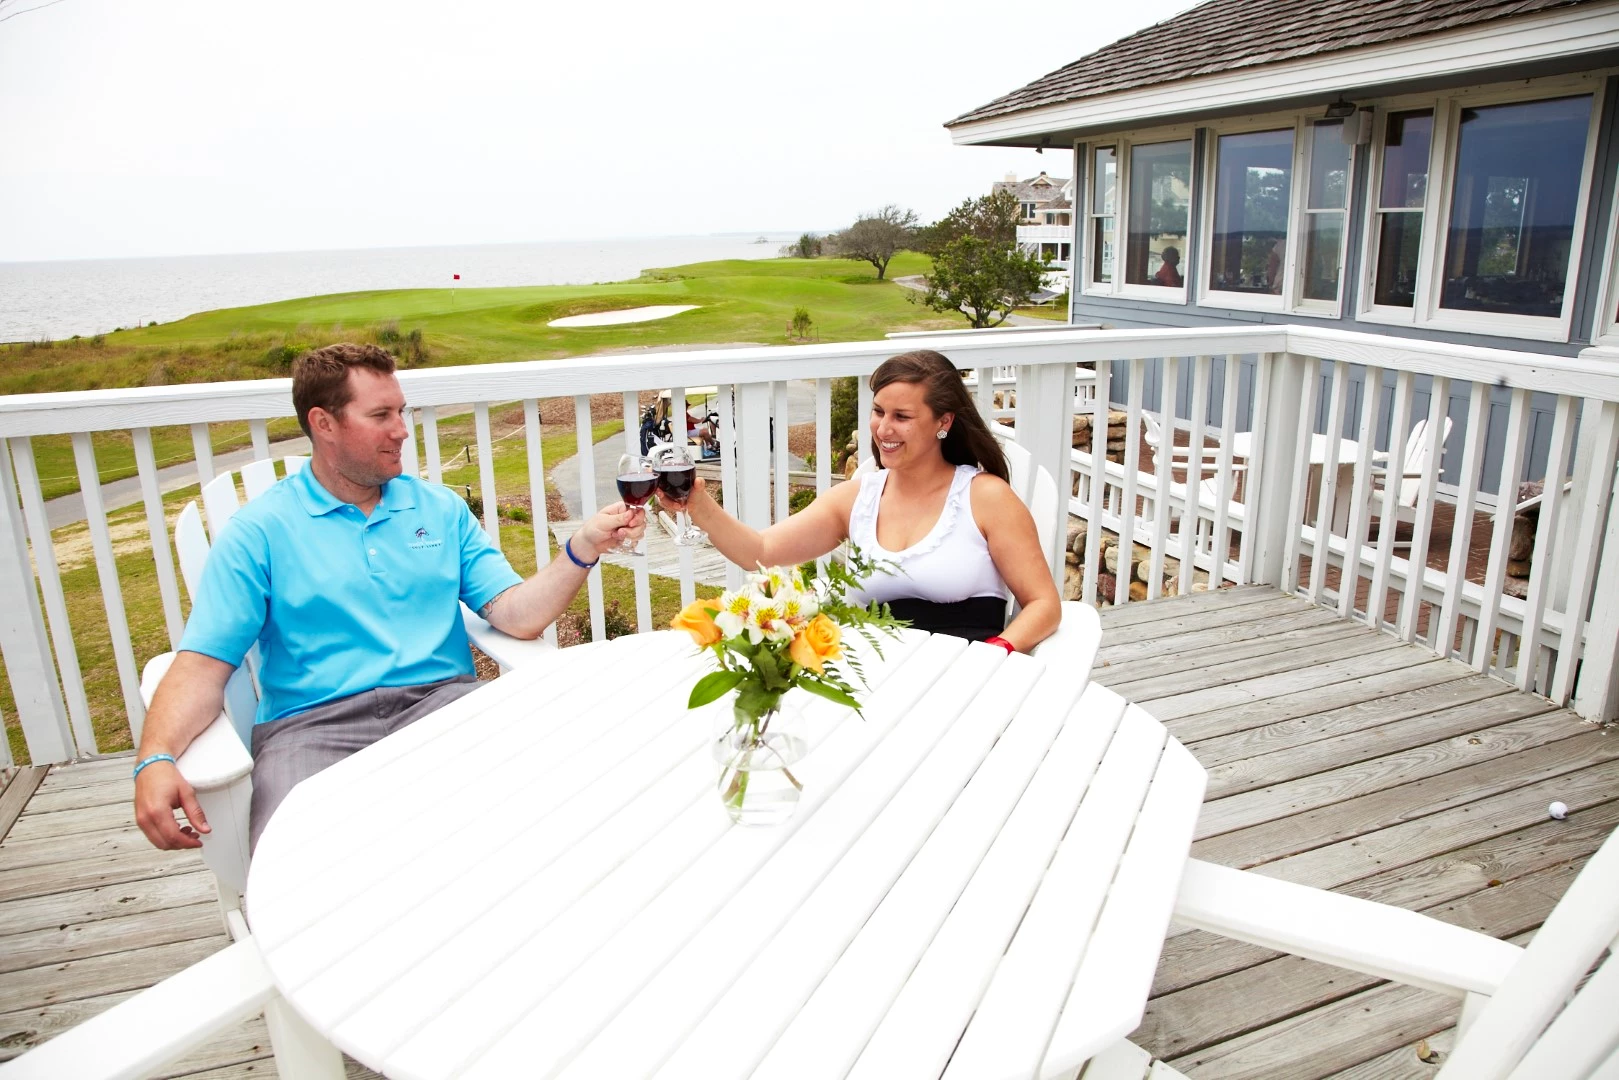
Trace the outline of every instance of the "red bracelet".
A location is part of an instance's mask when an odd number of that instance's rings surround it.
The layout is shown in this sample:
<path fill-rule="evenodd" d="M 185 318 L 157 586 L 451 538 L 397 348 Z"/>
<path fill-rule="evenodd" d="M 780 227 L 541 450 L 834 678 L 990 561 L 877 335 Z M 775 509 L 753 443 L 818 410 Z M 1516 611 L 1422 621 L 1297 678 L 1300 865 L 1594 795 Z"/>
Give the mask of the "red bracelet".
<path fill-rule="evenodd" d="M 986 639 L 984 643 L 1003 647 L 1009 654 L 1016 653 L 1016 648 L 1012 643 L 1000 636 L 994 636 Z"/>

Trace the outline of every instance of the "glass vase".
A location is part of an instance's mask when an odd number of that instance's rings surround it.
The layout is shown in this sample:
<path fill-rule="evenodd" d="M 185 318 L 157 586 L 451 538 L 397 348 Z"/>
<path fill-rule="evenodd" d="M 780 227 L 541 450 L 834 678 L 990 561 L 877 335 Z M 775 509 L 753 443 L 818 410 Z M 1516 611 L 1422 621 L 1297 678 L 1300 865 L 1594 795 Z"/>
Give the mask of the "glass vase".
<path fill-rule="evenodd" d="M 734 705 L 729 716 L 718 722 L 714 733 L 713 752 L 721 767 L 716 790 L 732 821 L 743 826 L 770 826 L 787 821 L 796 809 L 803 787 L 790 768 L 804 756 L 807 748 L 797 704 L 781 699 L 758 717 Z"/>

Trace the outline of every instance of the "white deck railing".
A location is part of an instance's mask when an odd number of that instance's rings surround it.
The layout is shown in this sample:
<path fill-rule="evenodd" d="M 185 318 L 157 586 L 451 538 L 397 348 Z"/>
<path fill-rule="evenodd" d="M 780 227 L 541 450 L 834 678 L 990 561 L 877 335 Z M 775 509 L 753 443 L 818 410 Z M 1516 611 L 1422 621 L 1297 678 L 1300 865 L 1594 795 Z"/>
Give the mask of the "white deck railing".
<path fill-rule="evenodd" d="M 865 374 L 901 349 L 935 347 L 977 374 L 971 391 L 984 412 L 1016 419 L 1017 438 L 1052 474 L 1070 479 L 1069 513 L 1094 524 L 1080 548 L 1082 599 L 1127 604 L 1134 544 L 1146 548 L 1145 595 L 1246 582 L 1268 583 L 1379 626 L 1602 720 L 1616 716 L 1619 604 L 1592 604 L 1593 597 L 1619 595 L 1619 521 L 1610 512 L 1619 429 L 1619 371 L 1604 364 L 1300 327 L 1260 327 L 1210 331 L 1070 329 L 857 343 L 536 362 L 401 372 L 413 426 L 407 457 L 429 480 L 441 478 L 437 422 L 447 408 L 472 407 L 485 526 L 500 544 L 490 406 L 521 402 L 538 562 L 548 558 L 539 401 L 573 398 L 584 509 L 592 512 L 598 462 L 590 442 L 589 395 L 622 394 L 626 445 L 637 439 L 637 391 L 718 385 L 725 504 L 749 524 L 764 526 L 789 512 L 787 424 L 815 421 L 815 488 L 830 485 L 830 379 Z M 70 620 L 31 445 L 37 435 L 72 435 L 127 725 L 137 738 L 142 723 L 139 665 L 179 640 L 183 611 L 152 450 L 151 427 L 190 425 L 201 483 L 214 477 L 209 424 L 248 421 L 258 456 L 269 456 L 266 421 L 292 414 L 287 380 L 0 397 L 0 596 L 0 642 L 9 686 L 34 762 L 62 760 L 99 752 L 76 649 L 87 629 Z M 163 615 L 161 623 L 131 630 L 98 477 L 91 432 L 128 432 L 135 450 Z M 1551 462 L 1524 598 L 1507 594 L 1515 481 L 1528 478 L 1525 461 Z M 1141 452 L 1142 413 L 1176 417 L 1183 444 L 1208 447 L 1207 461 L 1160 476 Z M 1445 449 L 1412 484 L 1414 506 L 1399 506 L 1402 451 L 1407 430 L 1424 415 L 1437 427 L 1448 408 L 1454 422 Z M 1124 414 L 1125 447 L 1096 474 L 1096 458 L 1070 446 L 1075 409 L 1089 410 L 1098 446 L 1108 432 L 1109 403 Z M 814 380 L 814 415 L 789 415 L 789 380 Z M 651 629 L 648 575 L 636 571 L 637 628 Z M 856 431 L 862 457 L 869 454 L 869 393 L 861 383 Z M 605 630 L 600 571 L 588 584 L 593 633 Z M 1016 369 L 1016 409 L 990 403 L 1010 367 Z M 1065 529 L 1059 528 L 1047 559 L 1063 581 Z M 1487 527 L 1489 542 L 1481 574 L 1465 566 Z M 1372 518 L 1409 520 L 1410 532 L 1370 528 Z M 1311 435 L 1325 436 L 1326 455 L 1310 461 Z M 1118 544 L 1117 573 L 1103 566 L 1103 549 Z M 694 591 L 689 558 L 680 577 L 683 599 Z M 1474 529 L 1473 511 L 1488 504 L 1494 519 Z M 1340 438 L 1352 440 L 1355 460 L 1341 461 Z M 1440 517 L 1454 520 L 1448 539 L 1433 530 Z"/>

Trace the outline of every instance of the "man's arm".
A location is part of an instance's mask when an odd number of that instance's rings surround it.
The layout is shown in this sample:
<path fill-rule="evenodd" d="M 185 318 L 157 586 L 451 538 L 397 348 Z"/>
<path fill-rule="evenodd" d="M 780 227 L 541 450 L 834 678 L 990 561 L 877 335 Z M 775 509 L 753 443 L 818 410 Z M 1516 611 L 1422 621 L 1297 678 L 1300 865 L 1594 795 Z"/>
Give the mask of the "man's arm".
<path fill-rule="evenodd" d="M 514 637 L 535 639 L 570 605 L 589 573 L 588 569 L 579 566 L 563 551 L 527 580 L 502 592 L 479 611 L 495 628 Z M 626 537 L 638 539 L 645 529 L 645 512 L 614 503 L 595 514 L 568 541 L 573 554 L 581 563 L 595 563 L 602 553 Z"/>
<path fill-rule="evenodd" d="M 217 716 L 223 707 L 225 686 L 235 667 L 198 652 L 179 651 L 155 692 L 145 720 L 137 762 L 158 753 L 178 757 Z M 211 831 L 193 790 L 173 763 L 157 762 L 142 769 L 135 782 L 135 813 L 137 824 L 153 845 L 162 849 L 201 847 L 199 833 Z M 189 825 L 180 826 L 172 811 L 182 808 Z"/>

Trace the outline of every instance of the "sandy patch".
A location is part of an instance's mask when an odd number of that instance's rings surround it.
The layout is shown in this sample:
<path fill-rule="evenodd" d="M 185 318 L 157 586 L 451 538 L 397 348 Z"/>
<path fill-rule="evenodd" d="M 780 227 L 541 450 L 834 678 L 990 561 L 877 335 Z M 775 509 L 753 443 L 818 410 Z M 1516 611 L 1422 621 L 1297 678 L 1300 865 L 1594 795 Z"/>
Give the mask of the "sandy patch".
<path fill-rule="evenodd" d="M 550 321 L 548 326 L 562 328 L 599 326 L 635 323 L 667 318 L 696 308 L 700 305 L 655 305 L 566 317 Z"/>

